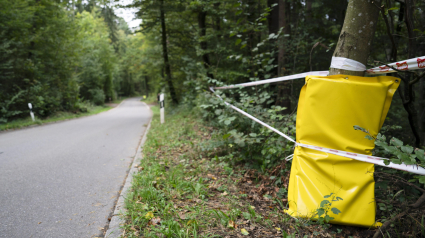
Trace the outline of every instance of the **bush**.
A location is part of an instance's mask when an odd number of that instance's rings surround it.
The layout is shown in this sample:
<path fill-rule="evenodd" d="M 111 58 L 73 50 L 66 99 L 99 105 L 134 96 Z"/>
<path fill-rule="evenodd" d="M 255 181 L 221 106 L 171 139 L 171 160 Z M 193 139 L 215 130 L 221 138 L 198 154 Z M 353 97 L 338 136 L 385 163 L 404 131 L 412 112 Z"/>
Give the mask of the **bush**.
<path fill-rule="evenodd" d="M 104 90 L 98 89 L 91 89 L 87 91 L 89 92 L 91 96 L 90 101 L 97 105 L 103 105 L 105 101 L 105 95 L 103 91 Z"/>

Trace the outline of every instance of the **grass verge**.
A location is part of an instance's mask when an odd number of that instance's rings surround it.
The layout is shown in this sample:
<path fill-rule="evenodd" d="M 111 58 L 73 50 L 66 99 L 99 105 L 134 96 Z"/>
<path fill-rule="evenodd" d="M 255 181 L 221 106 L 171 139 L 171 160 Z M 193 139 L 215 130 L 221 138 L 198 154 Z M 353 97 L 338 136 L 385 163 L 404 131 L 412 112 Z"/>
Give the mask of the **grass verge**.
<path fill-rule="evenodd" d="M 282 237 L 366 237 L 373 233 L 372 230 L 318 223 L 310 220 L 294 219 L 282 211 L 286 208 L 286 189 L 273 186 L 265 186 L 262 181 L 267 180 L 263 175 L 241 164 L 234 166 L 221 159 L 216 152 L 208 154 L 202 151 L 199 145 L 210 140 L 213 129 L 204 125 L 201 120 L 181 109 L 178 113 L 166 115 L 166 124 L 159 124 L 159 110 L 158 106 L 152 106 L 154 116 L 144 149 L 144 159 L 134 165 L 139 169 L 139 173 L 134 176 L 132 187 L 126 199 L 126 211 L 123 237 Z"/>
<path fill-rule="evenodd" d="M 101 112 L 109 110 L 113 108 L 109 106 L 87 106 L 87 112 L 80 113 L 66 112 L 57 112 L 50 116 L 44 119 L 41 119 L 35 116 L 35 121 L 32 121 L 31 117 L 24 118 L 11 121 L 0 125 L 0 131 L 8 130 L 13 129 L 18 129 L 26 127 L 33 125 L 41 125 L 47 123 L 55 122 L 70 119 L 97 114 Z"/>

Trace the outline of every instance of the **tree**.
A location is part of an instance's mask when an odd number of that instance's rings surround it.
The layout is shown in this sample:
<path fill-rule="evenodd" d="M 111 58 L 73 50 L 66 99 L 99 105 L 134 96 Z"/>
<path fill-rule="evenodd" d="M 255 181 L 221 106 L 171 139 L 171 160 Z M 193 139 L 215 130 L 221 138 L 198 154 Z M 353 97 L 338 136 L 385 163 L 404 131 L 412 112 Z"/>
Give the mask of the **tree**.
<path fill-rule="evenodd" d="M 357 0 L 353 1 L 349 1 L 343 27 L 342 28 L 336 48 L 333 55 L 335 57 L 342 57 L 354 60 L 366 65 L 371 50 L 373 38 L 378 21 L 379 11 L 374 2 L 367 0 Z M 353 71 L 331 68 L 330 71 L 330 75 L 341 74 L 364 76 L 365 72 L 359 71 Z"/>

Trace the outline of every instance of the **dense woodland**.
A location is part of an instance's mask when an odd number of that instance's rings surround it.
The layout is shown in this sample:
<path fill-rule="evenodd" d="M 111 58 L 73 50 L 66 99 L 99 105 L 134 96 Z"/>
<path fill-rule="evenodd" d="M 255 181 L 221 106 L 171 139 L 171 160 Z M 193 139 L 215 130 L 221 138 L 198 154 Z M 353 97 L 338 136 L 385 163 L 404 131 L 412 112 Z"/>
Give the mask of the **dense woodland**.
<path fill-rule="evenodd" d="M 228 109 L 207 90 L 211 85 L 226 85 L 259 80 L 311 71 L 328 70 L 336 47 L 346 14 L 348 1 L 323 0 L 196 0 L 135 0 L 129 5 L 120 5 L 138 9 L 137 16 L 142 22 L 138 30 L 130 30 L 125 21 L 115 15 L 112 2 L 105 1 L 17 0 L 0 0 L 0 123 L 29 115 L 27 102 L 33 102 L 37 116 L 46 117 L 57 111 L 82 111 L 86 102 L 101 104 L 117 97 L 144 94 L 152 96 L 162 92 L 166 94 L 167 105 L 194 108 L 216 129 L 214 140 L 199 147 L 206 152 L 221 147 L 221 159 L 236 163 L 245 162 L 265 173 L 279 164 L 285 163 L 284 158 L 292 153 L 293 144 Z M 425 55 L 425 2 L 410 0 L 383 0 L 373 3 L 379 18 L 372 32 L 373 38 L 367 62 L 369 67 Z M 417 148 L 425 148 L 425 80 L 412 73 L 393 74 L 402 78 L 402 84 L 394 98 L 388 117 L 381 132 L 386 138 L 379 137 L 381 142 L 374 154 L 405 162 L 401 157 L 413 158 L 413 147 L 396 153 L 396 144 L 384 145 L 393 137 Z M 299 92 L 305 81 L 301 79 L 284 83 L 225 91 L 223 96 L 245 110 L 290 135 L 295 136 L 296 109 Z M 424 193 L 425 178 L 399 171 L 396 176 L 381 168 L 377 168 L 381 175 L 375 175 L 380 202 L 378 215 L 385 221 L 405 210 Z M 422 219 L 423 211 L 411 215 L 405 227 L 415 227 L 415 221 Z M 415 155 L 413 164 L 423 165 L 423 155 Z M 282 185 L 285 181 L 276 181 L 276 185 Z"/>
<path fill-rule="evenodd" d="M 22 0 L 13 1 L 4 0 L 0 2 L 0 72 L 0 123 L 4 123 L 17 118 L 28 116 L 28 103 L 32 103 L 34 107 L 34 113 L 41 118 L 46 117 L 58 111 L 84 111 L 86 101 L 99 105 L 121 96 L 130 96 L 142 90 L 144 86 L 141 71 L 141 55 L 137 52 L 143 49 L 143 43 L 142 34 L 134 35 L 129 29 L 126 22 L 115 15 L 114 10 L 105 3 L 93 1 L 86 2 L 78 1 L 71 2 L 47 0 L 36 0 L 32 1 Z"/>

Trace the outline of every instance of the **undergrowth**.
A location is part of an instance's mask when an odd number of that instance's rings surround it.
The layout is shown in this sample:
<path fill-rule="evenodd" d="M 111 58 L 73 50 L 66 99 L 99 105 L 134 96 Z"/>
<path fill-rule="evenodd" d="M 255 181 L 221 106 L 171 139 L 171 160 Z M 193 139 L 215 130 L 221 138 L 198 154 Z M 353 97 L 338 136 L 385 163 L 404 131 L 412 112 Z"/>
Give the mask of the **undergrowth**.
<path fill-rule="evenodd" d="M 143 152 L 143 159 L 134 165 L 140 170 L 134 177 L 132 187 L 127 197 L 124 230 L 123 237 L 282 237 L 311 237 L 315 236 L 330 237 L 362 237 L 370 235 L 372 231 L 366 229 L 332 225 L 305 219 L 294 219 L 284 212 L 287 207 L 287 188 L 289 167 L 284 160 L 272 170 L 255 169 L 245 161 L 233 162 L 223 155 L 223 149 L 219 147 L 209 150 L 202 150 L 203 144 L 214 140 L 214 128 L 207 126 L 196 116 L 182 107 L 166 115 L 166 124 L 159 124 L 159 110 L 156 106 L 152 108 L 154 116 Z M 279 171 L 284 171 L 282 176 Z"/>

